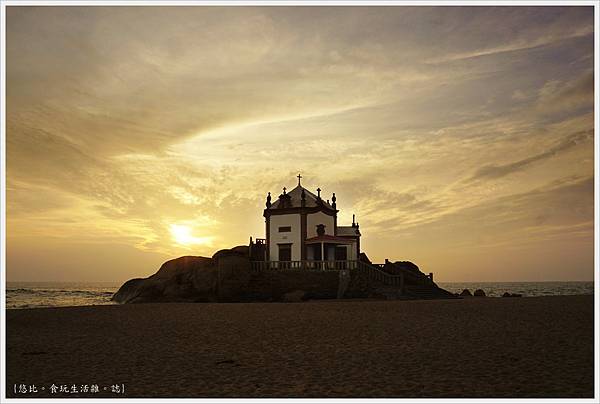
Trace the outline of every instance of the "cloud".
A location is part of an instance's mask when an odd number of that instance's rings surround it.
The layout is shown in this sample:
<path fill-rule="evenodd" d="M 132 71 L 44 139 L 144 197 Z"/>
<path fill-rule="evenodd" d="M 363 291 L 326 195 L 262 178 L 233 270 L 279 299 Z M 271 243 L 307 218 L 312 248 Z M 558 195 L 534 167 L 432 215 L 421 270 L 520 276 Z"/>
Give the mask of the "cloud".
<path fill-rule="evenodd" d="M 577 177 L 566 177 L 525 192 L 500 197 L 482 203 L 478 206 L 459 211 L 432 225 L 433 229 L 442 229 L 447 222 L 453 222 L 458 226 L 457 231 L 465 231 L 485 239 L 485 243 L 479 243 L 479 247 L 521 248 L 524 243 L 531 244 L 540 243 L 550 239 L 566 240 L 575 238 L 587 240 L 593 235 L 594 177 Z M 482 232 L 473 232 L 476 226 L 481 228 Z M 466 245 L 469 241 L 465 240 L 461 242 Z"/>
<path fill-rule="evenodd" d="M 510 174 L 524 170 L 529 166 L 537 162 L 557 156 L 560 153 L 568 150 L 580 144 L 588 142 L 593 139 L 593 130 L 588 130 L 571 134 L 554 146 L 545 151 L 511 163 L 500 165 L 487 165 L 478 169 L 468 181 L 474 181 L 500 178 Z"/>
<path fill-rule="evenodd" d="M 303 172 L 305 186 L 337 195 L 341 224 L 348 223 L 355 212 L 375 258 L 403 243 L 418 252 L 434 235 L 423 231 L 439 224 L 438 232 L 477 251 L 478 240 L 505 242 L 472 229 L 474 235 L 451 233 L 462 221 L 472 223 L 493 212 L 479 208 L 565 178 L 586 178 L 593 173 L 593 152 L 590 140 L 593 129 L 593 8 L 577 7 L 7 7 L 7 204 L 11 262 L 22 266 L 27 245 L 71 245 L 70 239 L 97 245 L 101 253 L 111 254 L 104 246 L 117 244 L 165 257 L 191 253 L 209 255 L 215 250 L 246 242 L 249 236 L 262 236 L 265 193 L 294 185 L 297 172 Z M 583 220 L 566 214 L 567 205 L 552 205 L 558 194 L 544 193 L 541 200 L 567 221 L 554 224 L 551 213 L 531 214 L 530 230 L 556 234 L 558 226 L 575 229 Z M 189 247 L 178 243 L 171 231 L 174 225 L 179 238 L 213 243 Z M 513 205 L 496 205 L 498 215 L 510 216 Z M 422 260 L 436 262 L 434 252 L 423 252 Z M 519 233 L 518 223 L 510 222 L 511 229 Z M 445 250 L 440 241 L 434 251 Z"/>
<path fill-rule="evenodd" d="M 565 83 L 555 80 L 547 81 L 539 91 L 538 99 L 536 104 L 536 108 L 546 114 L 555 114 L 559 112 L 563 113 L 581 107 L 586 107 L 592 108 L 594 101 L 594 71 L 587 71 L 579 77 Z"/>
<path fill-rule="evenodd" d="M 514 42 L 490 48 L 484 48 L 462 53 L 452 54 L 441 57 L 428 60 L 428 63 L 434 63 L 434 64 L 458 61 L 489 56 L 496 56 L 514 52 L 529 50 L 540 47 L 546 46 L 571 39 L 575 39 L 593 35 L 593 26 L 589 25 L 582 27 L 575 27 L 573 31 L 565 33 L 554 33 L 550 35 L 533 38 L 528 40 L 524 39 L 518 40 Z"/>

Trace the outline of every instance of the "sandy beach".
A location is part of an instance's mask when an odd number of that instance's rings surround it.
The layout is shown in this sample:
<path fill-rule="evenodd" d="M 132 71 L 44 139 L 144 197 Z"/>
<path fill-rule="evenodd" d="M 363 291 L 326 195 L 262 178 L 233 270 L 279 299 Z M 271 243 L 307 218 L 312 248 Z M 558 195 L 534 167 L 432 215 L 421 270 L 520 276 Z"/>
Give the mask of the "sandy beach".
<path fill-rule="evenodd" d="M 458 300 L 412 301 L 327 301 L 296 303 L 210 304 L 151 304 L 15 310 L 7 310 L 7 395 L 14 397 L 307 397 L 593 397 L 593 296 L 556 296 L 528 298 L 474 298 Z M 36 387 L 37 392 L 18 393 L 20 384 Z M 67 385 L 69 392 L 49 392 L 52 385 Z M 98 393 L 81 393 L 81 387 L 98 385 Z M 113 384 L 125 389 L 124 393 L 111 392 Z M 78 393 L 70 392 L 75 383 Z"/>

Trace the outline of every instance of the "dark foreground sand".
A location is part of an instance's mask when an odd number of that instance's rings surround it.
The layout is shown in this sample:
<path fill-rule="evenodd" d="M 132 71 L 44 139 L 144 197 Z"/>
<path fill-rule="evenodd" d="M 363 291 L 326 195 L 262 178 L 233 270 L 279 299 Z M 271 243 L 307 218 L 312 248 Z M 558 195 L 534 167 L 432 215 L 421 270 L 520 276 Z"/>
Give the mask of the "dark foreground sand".
<path fill-rule="evenodd" d="M 7 310 L 7 395 L 23 397 L 144 397 L 161 396 L 184 397 L 510 397 L 593 397 L 593 296 L 528 298 L 474 298 L 462 300 L 415 301 L 329 301 L 298 303 L 244 304 L 155 304 L 19 310 Z M 53 385 L 99 385 L 100 392 L 95 394 L 48 393 L 48 388 Z M 13 385 L 35 383 L 39 393 L 14 394 Z M 125 396 L 109 392 L 112 384 L 125 385 Z"/>

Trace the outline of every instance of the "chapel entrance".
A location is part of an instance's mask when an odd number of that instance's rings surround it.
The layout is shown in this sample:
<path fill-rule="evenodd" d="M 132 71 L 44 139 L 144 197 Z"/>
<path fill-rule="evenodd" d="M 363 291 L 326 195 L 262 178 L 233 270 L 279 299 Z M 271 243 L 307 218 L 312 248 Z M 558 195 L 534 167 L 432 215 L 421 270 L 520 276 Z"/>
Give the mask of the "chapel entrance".
<path fill-rule="evenodd" d="M 291 244 L 279 244 L 278 259 L 280 261 L 291 261 Z"/>

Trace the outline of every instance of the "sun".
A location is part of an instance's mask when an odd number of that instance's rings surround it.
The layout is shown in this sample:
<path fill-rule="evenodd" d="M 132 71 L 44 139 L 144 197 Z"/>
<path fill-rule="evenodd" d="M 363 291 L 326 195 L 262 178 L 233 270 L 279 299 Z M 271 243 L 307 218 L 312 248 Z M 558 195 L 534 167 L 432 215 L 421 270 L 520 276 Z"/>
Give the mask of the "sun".
<path fill-rule="evenodd" d="M 197 237 L 192 234 L 192 230 L 189 226 L 185 225 L 175 224 L 170 224 L 170 231 L 174 241 L 178 244 L 186 246 L 197 245 L 206 245 L 210 244 L 211 237 Z"/>

